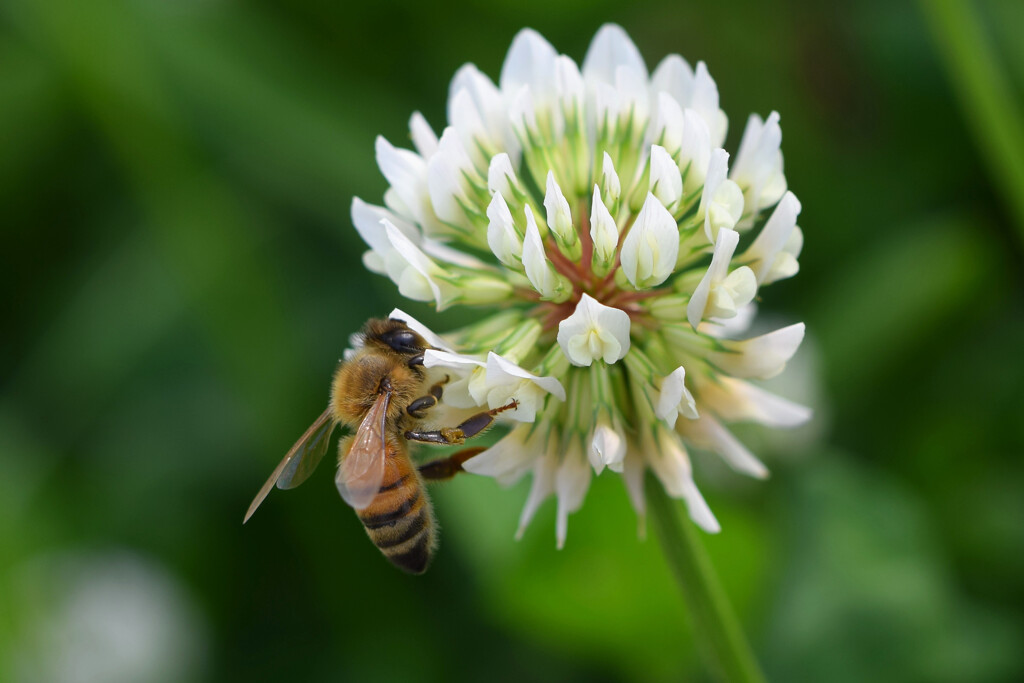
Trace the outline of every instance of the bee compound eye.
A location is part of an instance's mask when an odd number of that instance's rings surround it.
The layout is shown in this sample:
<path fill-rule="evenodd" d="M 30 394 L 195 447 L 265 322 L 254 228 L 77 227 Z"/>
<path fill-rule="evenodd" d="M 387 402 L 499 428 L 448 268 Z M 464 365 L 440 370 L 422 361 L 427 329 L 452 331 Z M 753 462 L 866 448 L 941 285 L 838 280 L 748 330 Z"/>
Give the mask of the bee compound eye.
<path fill-rule="evenodd" d="M 396 330 L 384 336 L 384 340 L 394 351 L 417 353 L 422 350 L 421 345 L 419 344 L 415 334 L 410 330 L 405 329 L 403 330 Z"/>

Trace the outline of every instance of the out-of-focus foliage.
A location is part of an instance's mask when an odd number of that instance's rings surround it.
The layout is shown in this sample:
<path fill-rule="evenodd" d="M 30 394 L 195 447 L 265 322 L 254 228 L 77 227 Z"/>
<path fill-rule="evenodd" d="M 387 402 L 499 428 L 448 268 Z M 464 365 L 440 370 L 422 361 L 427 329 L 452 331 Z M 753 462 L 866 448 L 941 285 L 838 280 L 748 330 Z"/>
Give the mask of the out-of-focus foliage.
<path fill-rule="evenodd" d="M 512 537 L 525 491 L 466 476 L 435 490 L 443 544 L 433 569 L 423 578 L 401 576 L 382 560 L 323 472 L 295 494 L 275 493 L 244 529 L 241 513 L 278 458 L 323 407 L 331 370 L 360 321 L 400 305 L 444 330 L 467 320 L 467 312 L 440 315 L 403 303 L 390 283 L 361 269 L 362 246 L 347 217 L 351 196 L 378 197 L 385 187 L 372 157 L 377 132 L 400 144 L 414 108 L 441 128 L 449 76 L 466 60 L 495 78 L 513 33 L 528 24 L 578 60 L 600 23 L 623 23 L 651 64 L 669 51 L 707 62 L 732 118 L 728 146 L 734 149 L 748 111 L 782 113 L 787 178 L 800 199 L 806 244 L 798 277 L 775 286 L 762 308 L 783 320 L 806 320 L 809 339 L 783 392 L 814 403 L 817 421 L 786 440 L 743 431 L 774 469 L 769 482 L 744 481 L 709 458 L 697 457 L 698 477 L 725 530 L 706 544 L 771 680 L 790 681 L 1010 680 L 1024 678 L 1024 399 L 1024 262 L 1012 196 L 1024 194 L 1001 174 L 1024 150 L 992 146 L 987 124 L 1021 125 L 976 93 L 985 64 L 968 64 L 938 5 L 893 3 L 476 2 L 457 9 L 421 3 L 237 2 L 226 0 L 5 0 L 0 6 L 0 197 L 3 219 L 0 277 L 6 302 L 0 353 L 0 679 L 7 680 L 403 680 L 669 680 L 702 675 L 682 603 L 654 540 L 637 540 L 634 517 L 617 479 L 599 477 L 571 523 L 567 548 L 555 552 L 550 502 L 517 544 Z M 1023 12 L 1019 2 L 964 2 L 1013 104 L 1024 90 Z"/>

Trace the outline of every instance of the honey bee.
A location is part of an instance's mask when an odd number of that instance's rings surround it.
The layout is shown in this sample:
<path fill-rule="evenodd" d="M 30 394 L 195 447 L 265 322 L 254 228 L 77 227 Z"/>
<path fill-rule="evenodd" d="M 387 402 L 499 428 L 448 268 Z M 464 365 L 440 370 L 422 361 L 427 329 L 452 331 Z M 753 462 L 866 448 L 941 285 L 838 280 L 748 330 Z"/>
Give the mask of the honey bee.
<path fill-rule="evenodd" d="M 454 428 L 428 429 L 417 428 L 429 409 L 441 400 L 447 377 L 427 388 L 423 353 L 432 347 L 401 319 L 369 319 L 358 338 L 359 348 L 340 364 L 334 375 L 329 406 L 288 451 L 251 503 L 242 523 L 246 523 L 274 486 L 284 489 L 294 488 L 306 480 L 326 453 L 333 430 L 340 424 L 356 427 L 355 433 L 339 442 L 339 466 L 335 482 L 342 499 L 355 510 L 370 538 L 392 564 L 406 572 L 419 575 L 427 569 L 437 544 L 437 527 L 423 481 L 449 479 L 462 470 L 462 463 L 485 449 L 470 448 L 418 467 L 412 465 L 407 440 L 439 444 L 460 444 L 489 428 L 498 413 L 518 407 L 515 399 L 498 408 L 474 414 Z"/>

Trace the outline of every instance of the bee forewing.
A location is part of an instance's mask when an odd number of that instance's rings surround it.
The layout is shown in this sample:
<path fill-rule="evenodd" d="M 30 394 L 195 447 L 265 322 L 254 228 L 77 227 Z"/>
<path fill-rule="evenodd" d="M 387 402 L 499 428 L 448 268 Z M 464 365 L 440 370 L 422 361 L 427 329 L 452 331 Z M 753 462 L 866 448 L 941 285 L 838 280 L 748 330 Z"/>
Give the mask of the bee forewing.
<path fill-rule="evenodd" d="M 329 408 L 307 431 L 293 447 L 294 454 L 280 475 L 276 483 L 277 487 L 281 489 L 288 489 L 297 487 L 309 477 L 322 459 L 327 450 L 336 424 L 332 419 Z"/>
<path fill-rule="evenodd" d="M 252 501 L 243 520 L 243 524 L 250 518 L 276 484 L 281 488 L 292 488 L 302 483 L 314 470 L 326 451 L 335 423 L 328 407 L 306 431 L 292 447 L 280 462 Z"/>
<path fill-rule="evenodd" d="M 379 491 L 385 472 L 385 424 L 390 397 L 390 393 L 382 393 L 377 399 L 361 423 L 354 437 L 350 448 L 341 461 L 336 479 L 336 484 L 343 501 L 359 511 L 369 506 Z"/>

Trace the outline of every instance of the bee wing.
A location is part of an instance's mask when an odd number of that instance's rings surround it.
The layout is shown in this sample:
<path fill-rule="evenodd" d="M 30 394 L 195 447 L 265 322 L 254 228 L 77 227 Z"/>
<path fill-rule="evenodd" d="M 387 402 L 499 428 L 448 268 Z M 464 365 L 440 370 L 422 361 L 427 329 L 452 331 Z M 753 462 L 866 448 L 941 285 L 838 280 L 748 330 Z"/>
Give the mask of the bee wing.
<path fill-rule="evenodd" d="M 243 523 L 247 522 L 275 485 L 282 489 L 294 488 L 304 482 L 314 470 L 325 454 L 330 441 L 330 437 L 336 424 L 328 407 L 296 442 L 280 462 L 254 498 L 244 518 Z"/>
<path fill-rule="evenodd" d="M 385 424 L 390 397 L 390 392 L 380 394 L 358 428 L 347 454 L 342 458 L 336 478 L 336 484 L 341 496 L 346 503 L 358 510 L 366 508 L 373 500 L 379 491 L 385 472 L 385 455 L 386 449 Z"/>

